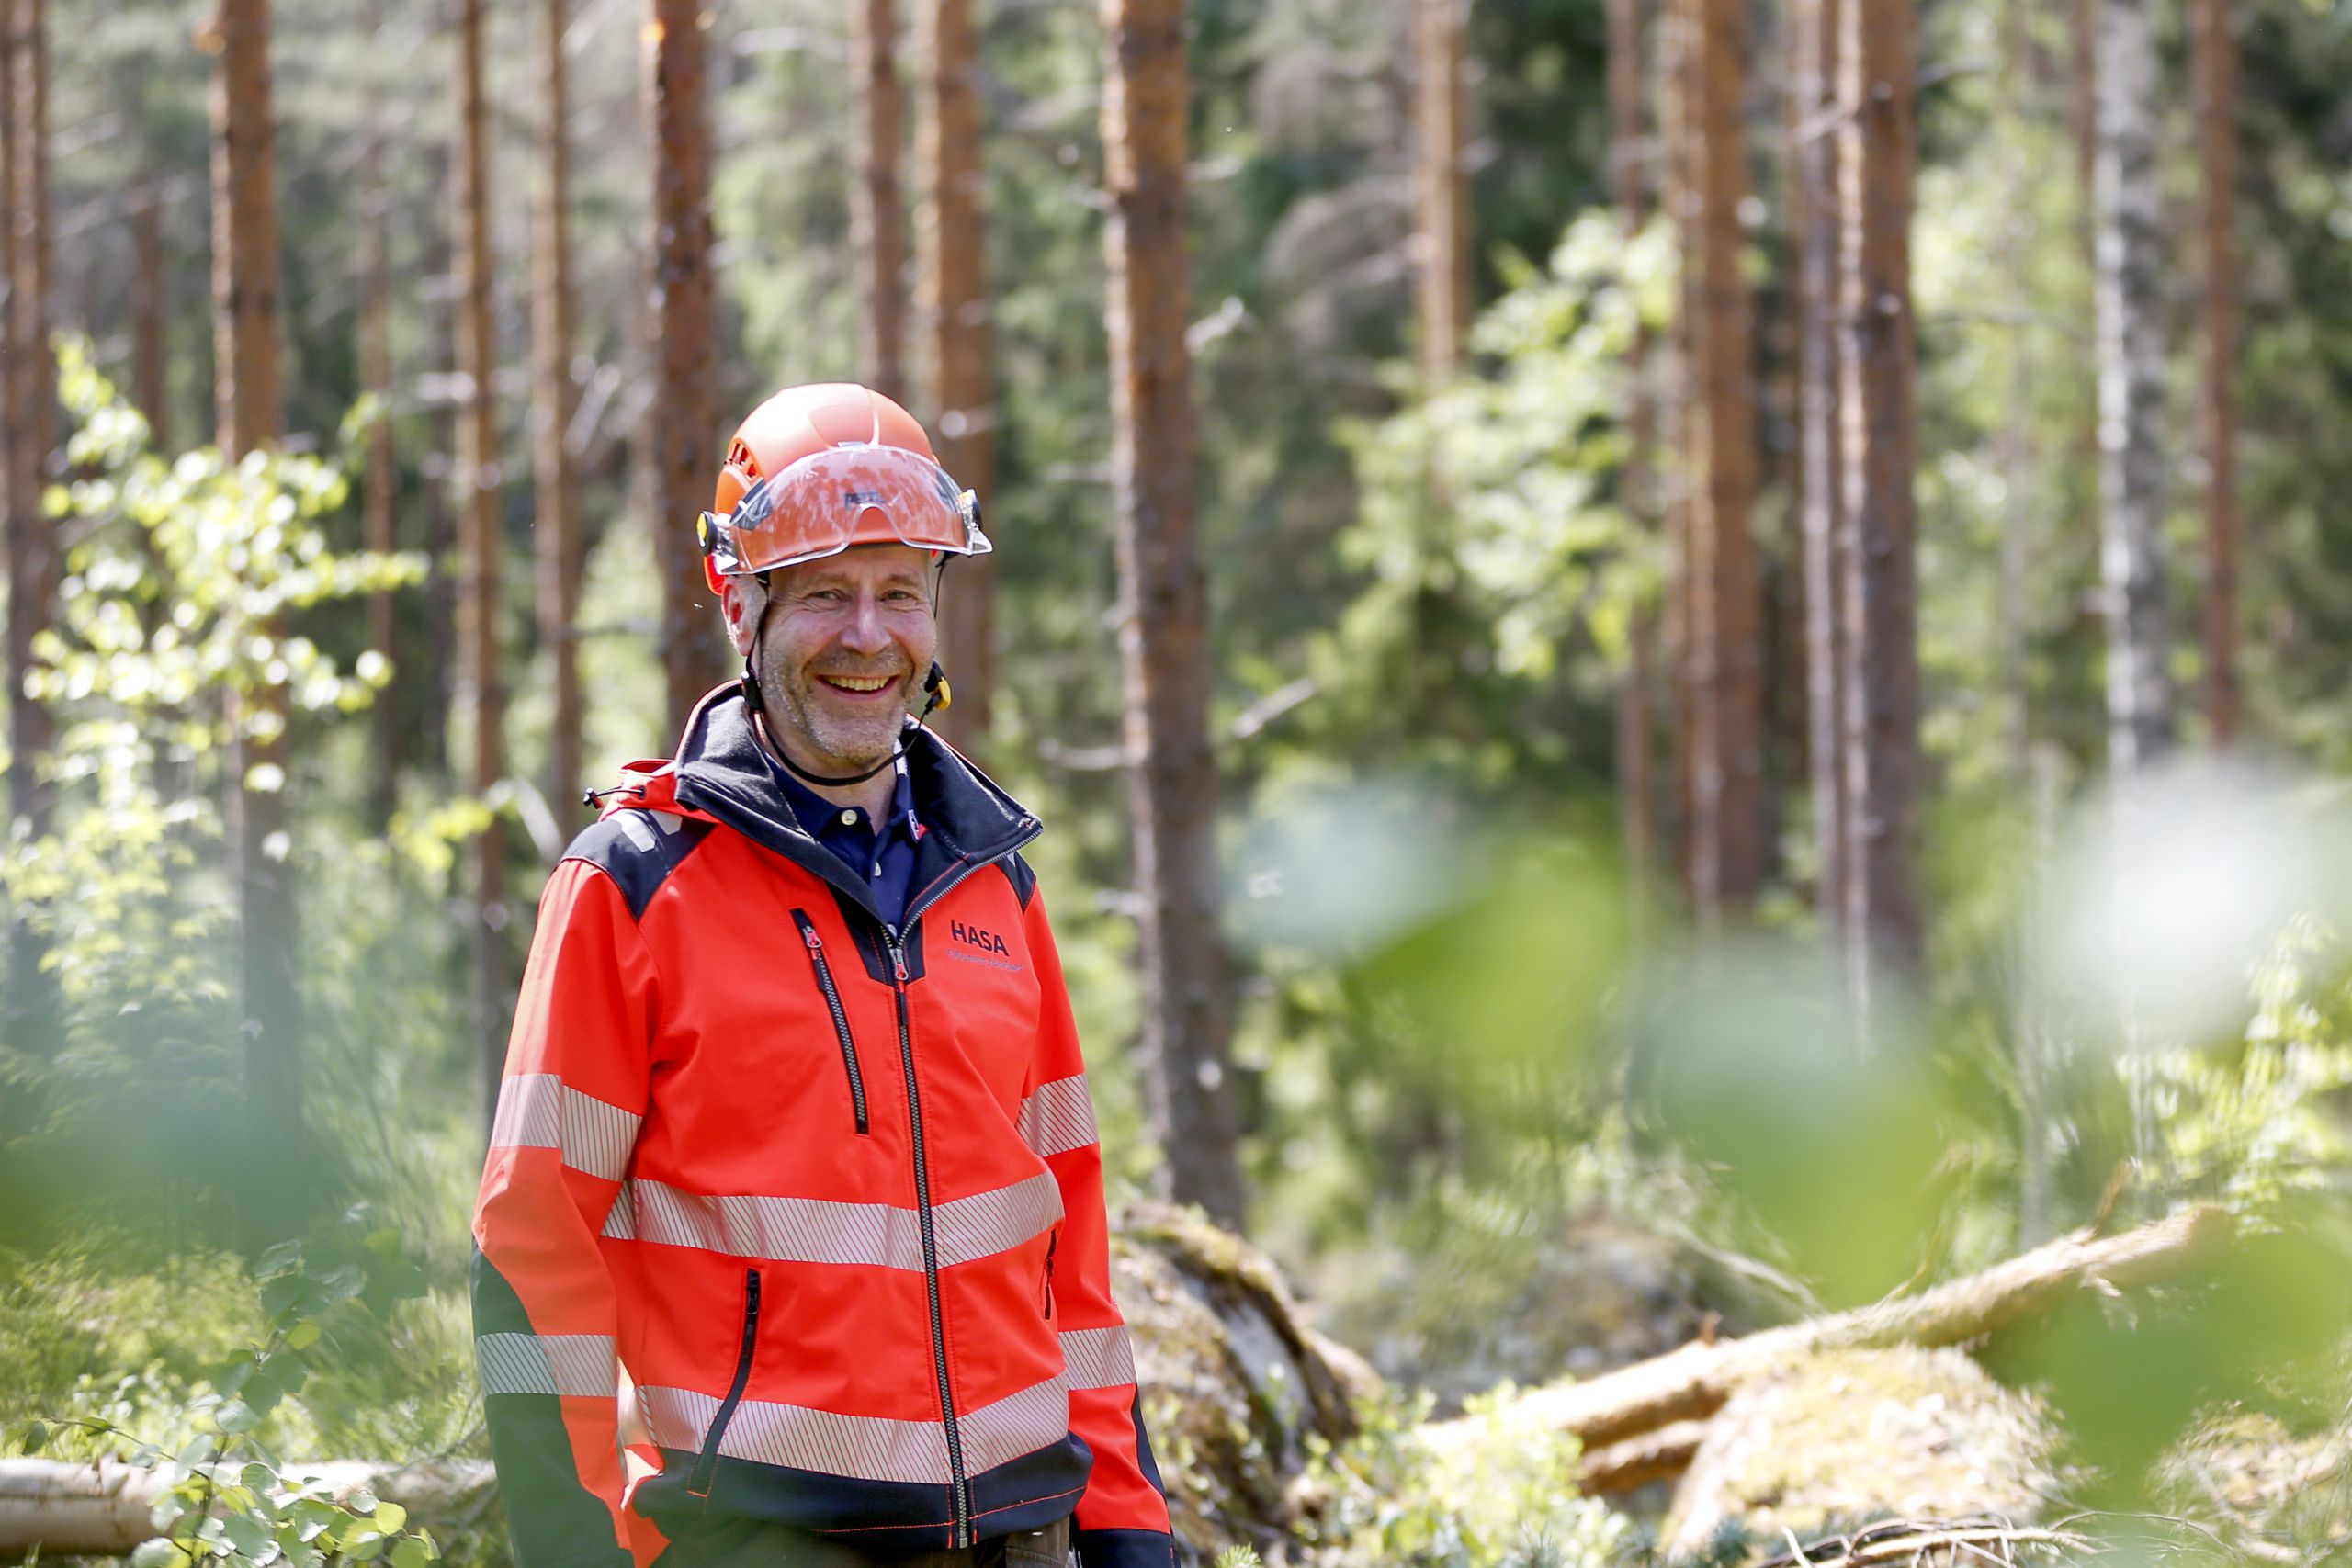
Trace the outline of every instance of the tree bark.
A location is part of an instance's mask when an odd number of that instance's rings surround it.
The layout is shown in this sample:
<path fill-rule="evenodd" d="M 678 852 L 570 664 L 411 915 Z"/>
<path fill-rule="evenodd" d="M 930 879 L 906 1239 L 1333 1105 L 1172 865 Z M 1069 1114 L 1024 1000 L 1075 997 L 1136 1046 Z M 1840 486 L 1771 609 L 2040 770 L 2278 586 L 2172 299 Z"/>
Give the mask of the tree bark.
<path fill-rule="evenodd" d="M 1934 1347 L 1965 1343 L 2054 1305 L 2075 1290 L 2118 1291 L 2160 1282 L 2205 1267 L 2227 1248 L 2234 1229 L 2226 1210 L 2199 1206 L 2122 1235 L 2103 1237 L 2086 1227 L 1987 1269 L 1909 1298 L 1812 1319 L 1731 1340 L 1695 1343 L 1599 1377 L 1532 1390 L 1514 1402 L 1503 1417 L 1577 1436 L 1589 1455 L 1589 1470 L 1604 1473 L 1628 1453 L 1609 1454 L 1612 1445 L 1713 1413 L 1738 1385 L 1795 1355 L 1843 1348 L 1878 1348 L 1901 1344 Z M 1429 1424 L 1420 1429 L 1427 1442 L 1442 1450 L 1476 1440 L 1486 1418 L 1469 1417 Z"/>
<path fill-rule="evenodd" d="M 986 228 L 980 148 L 982 132 L 971 0 L 921 0 L 922 81 L 918 150 L 919 310 L 928 339 L 933 378 L 932 434 L 940 461 L 956 481 L 978 492 L 985 508 L 994 501 L 994 400 L 986 274 Z M 989 730 L 993 669 L 994 562 L 986 557 L 953 563 L 943 587 L 940 654 L 953 683 L 954 704 L 939 716 L 938 727 L 967 753 L 978 750 Z"/>
<path fill-rule="evenodd" d="M 537 581 L 539 637 L 551 664 L 553 709 L 546 780 L 548 798 L 560 821 L 571 819 L 581 787 L 583 715 L 576 624 L 582 561 L 576 473 L 569 439 L 579 397 L 571 368 L 574 326 L 568 220 L 569 167 L 567 92 L 564 48 L 568 0 L 545 0 L 542 8 L 542 142 L 533 280 L 534 392 L 532 423 L 537 532 Z"/>
<path fill-rule="evenodd" d="M 1808 776 L 1819 866 L 1816 905 L 1833 946 L 1842 949 L 1843 903 L 1848 879 L 1848 803 L 1840 730 L 1847 655 L 1844 639 L 1843 479 L 1840 400 L 1839 243 L 1842 214 L 1838 197 L 1837 119 L 1840 35 L 1845 0 L 1800 0 L 1792 21 L 1797 138 L 1790 157 L 1796 169 L 1800 378 L 1800 505 L 1804 598 Z"/>
<path fill-rule="evenodd" d="M 2093 224 L 2098 153 L 2098 11 L 2099 0 L 2069 0 L 2069 120 L 2074 141 L 2078 188 L 2082 199 L 2082 223 L 2087 253 Z"/>
<path fill-rule="evenodd" d="M 41 836 L 53 828 L 55 788 L 39 776 L 39 760 L 53 742 L 54 720 L 45 702 L 26 694 L 34 638 L 55 616 L 58 574 L 51 532 L 40 515 L 40 498 L 51 442 L 54 369 L 48 341 L 49 223 L 45 33 L 41 0 L 7 0 L 0 17 L 6 57 L 0 57 L 0 129 L 6 130 L 6 148 L 0 152 L 1 224 L 6 230 L 5 279 L 8 289 L 5 322 L 6 472 L 6 641 L 10 819 Z M 56 985 L 41 965 L 48 945 L 21 907 L 9 909 L 7 999 L 0 1019 L 19 1046 L 45 1056 L 62 1045 Z M 11 1095 L 23 1103 L 0 1116 L 0 1130 L 22 1127 L 31 1114 L 30 1095 Z"/>
<path fill-rule="evenodd" d="M 232 840 L 240 903 L 242 1033 L 246 1043 L 247 1109 L 252 1150 L 239 1211 L 241 1243 L 250 1254 L 288 1235 L 300 1207 L 290 1155 L 301 1126 L 300 1011 L 294 971 L 298 925 L 288 841 L 288 692 L 265 683 L 232 704 Z M 268 0 L 220 0 L 209 42 L 220 51 L 211 88 L 216 441 L 232 462 L 275 444 L 279 434 L 278 243 L 268 51 Z M 255 629 L 267 638 L 283 636 L 283 625 L 274 621 Z"/>
<path fill-rule="evenodd" d="M 854 242 L 865 270 L 863 327 L 866 384 L 897 400 L 904 398 L 902 279 L 905 254 L 899 181 L 901 95 L 896 60 L 897 18 L 894 0 L 849 0 L 851 51 L 862 134 L 857 144 L 857 178 L 852 186 Z"/>
<path fill-rule="evenodd" d="M 1646 604 L 1636 612 L 1629 630 L 1629 647 L 1616 697 L 1617 777 L 1622 833 L 1632 917 L 1637 931 L 1647 923 L 1647 882 L 1654 856 L 1652 719 L 1656 615 Z M 1652 197 L 1645 164 L 1642 0 L 1608 0 L 1608 84 L 1611 126 L 1610 163 L 1614 192 L 1629 243 L 1647 223 Z M 1629 452 L 1621 484 L 1622 503 L 1637 528 L 1656 525 L 1657 414 L 1650 378 L 1651 338 L 1646 327 L 1639 329 L 1628 354 Z"/>
<path fill-rule="evenodd" d="M 2204 269 L 2201 306 L 2205 353 L 2201 371 L 2201 408 L 2207 470 L 2207 575 L 2204 610 L 2206 710 L 2212 743 L 2224 749 L 2235 741 L 2241 727 L 2237 617 L 2239 530 L 2236 494 L 2236 412 L 2233 387 L 2237 358 L 2237 268 L 2233 228 L 2238 155 L 2235 121 L 2237 56 L 2227 0 L 2193 0 L 2191 17 L 2201 158 Z"/>
<path fill-rule="evenodd" d="M 428 461 L 418 505 L 427 575 L 422 596 L 424 636 L 416 651 L 418 679 L 413 687 L 414 761 L 425 773 L 456 787 L 450 741 L 460 663 L 458 611 L 460 576 L 458 521 L 453 510 L 449 469 Z M 430 225 L 420 273 L 438 283 L 429 321 L 434 342 L 447 344 L 454 360 L 463 305 L 455 202 L 430 209 L 442 220 Z M 458 443 L 457 411 L 447 401 L 427 411 L 421 444 L 427 454 L 454 454 Z M 426 165 L 426 189 L 450 190 L 458 175 L 456 139 L 432 141 L 419 152 Z"/>
<path fill-rule="evenodd" d="M 281 430 L 280 355 L 277 330 L 278 243 L 270 80 L 268 0 L 220 0 L 210 39 L 219 51 L 212 97 L 215 243 L 213 262 L 217 439 L 232 460 L 276 442 Z"/>
<path fill-rule="evenodd" d="M 498 457 L 492 380 L 495 368 L 488 189 L 489 125 L 483 82 L 483 0 L 462 0 L 458 44 L 460 112 L 458 194 L 461 287 L 458 357 L 464 399 L 459 413 L 458 482 L 464 570 L 458 610 L 464 689 L 471 729 L 470 791 L 485 799 L 504 778 L 503 693 L 496 616 L 502 566 Z M 475 839 L 472 963 L 474 1020 L 483 1089 L 482 1116 L 487 1126 L 503 1068 L 507 1004 L 503 931 L 507 919 L 503 821 L 495 813 Z"/>
<path fill-rule="evenodd" d="M 1419 66 L 1416 165 L 1420 347 L 1425 387 L 1442 388 L 1460 362 L 1468 318 L 1469 281 L 1468 204 L 1462 169 L 1464 133 L 1461 0 L 1415 0 Z"/>
<path fill-rule="evenodd" d="M 363 547 L 386 554 L 397 548 L 394 451 L 390 417 L 392 370 L 390 342 L 389 207 L 390 197 L 383 159 L 390 130 L 388 103 L 374 103 L 363 162 L 359 238 L 361 309 L 359 358 L 363 389 L 378 401 L 378 417 L 368 436 L 361 495 Z M 373 758 L 368 793 L 370 820 L 380 833 L 388 825 L 396 806 L 404 726 L 393 687 L 379 692 L 370 711 Z M 390 591 L 370 593 L 366 605 L 368 647 L 391 659 L 402 675 L 413 675 L 412 661 L 398 646 L 394 600 Z M 363 24 L 368 38 L 380 40 L 381 14 L 372 4 Z"/>
<path fill-rule="evenodd" d="M 1695 162 L 1691 147 L 1692 17 L 1684 0 L 1667 0 L 1658 12 L 1656 62 L 1658 103 L 1662 208 L 1674 232 L 1678 257 L 1678 289 L 1675 310 L 1661 347 L 1659 423 L 1662 524 L 1668 568 L 1660 629 L 1668 666 L 1669 754 L 1668 817 L 1672 870 L 1687 896 L 1693 887 L 1694 839 L 1693 818 L 1697 689 L 1693 678 L 1693 582 L 1701 565 L 1694 554 L 1692 446 L 1692 344 L 1697 297 Z"/>
<path fill-rule="evenodd" d="M 142 179 L 130 211 L 133 256 L 131 300 L 133 339 L 132 382 L 134 399 L 148 422 L 153 451 L 165 454 L 174 451 L 167 369 L 170 304 L 162 221 L 163 194 L 161 182 L 151 176 Z"/>
<path fill-rule="evenodd" d="M 1761 593 L 1751 535 L 1757 475 L 1752 300 L 1741 266 L 1741 208 L 1750 191 L 1742 122 L 1747 18 L 1745 0 L 1682 0 L 1685 15 L 1690 245 L 1685 265 L 1693 269 L 1686 437 L 1690 442 L 1690 682 L 1692 696 L 1690 877 L 1693 901 L 1702 925 L 1713 930 L 1753 903 L 1763 871 Z"/>
<path fill-rule="evenodd" d="M 1195 435 L 1189 382 L 1185 234 L 1188 89 L 1182 0 L 1103 0 L 1107 77 L 1102 115 L 1110 210 L 1105 231 L 1114 440 L 1114 459 L 1132 831 L 1144 976 L 1142 1046 L 1152 1113 L 1178 1201 L 1197 1202 L 1225 1224 L 1238 1224 L 1243 1209 L 1236 1110 L 1227 1055 L 1227 975 L 1219 931 L 1216 762 L 1207 728 L 1211 673 L 1206 592 L 1193 526 Z"/>
<path fill-rule="evenodd" d="M 2160 759 L 2170 747 L 2172 732 L 2169 606 L 2162 526 L 2165 455 L 2163 445 L 2165 346 L 2161 316 L 2164 254 L 2157 144 L 2160 99 L 2154 0 L 2099 0 L 2096 258 L 2103 576 L 2109 623 L 2107 688 L 2110 768 L 2125 780 Z"/>
<path fill-rule="evenodd" d="M 660 633 L 673 735 L 722 672 L 715 610 L 706 582 L 693 521 L 709 505 L 720 452 L 716 433 L 710 197 L 711 155 L 705 8 L 701 0 L 653 0 L 646 44 L 648 116 L 654 137 L 650 288 L 657 371 L 647 434 L 654 450 L 655 510 L 650 521 L 664 592 Z"/>
<path fill-rule="evenodd" d="M 1841 39 L 1841 369 L 1847 654 L 1842 716 L 1848 818 L 1844 920 L 1848 982 L 1865 1027 L 1872 1013 L 1871 960 L 1915 976 L 1923 966 L 1924 928 L 1917 870 L 1921 776 L 1915 569 L 1916 352 L 1909 250 L 1917 140 L 1913 92 L 1916 71 L 1916 20 L 1910 0 L 1849 0 Z"/>

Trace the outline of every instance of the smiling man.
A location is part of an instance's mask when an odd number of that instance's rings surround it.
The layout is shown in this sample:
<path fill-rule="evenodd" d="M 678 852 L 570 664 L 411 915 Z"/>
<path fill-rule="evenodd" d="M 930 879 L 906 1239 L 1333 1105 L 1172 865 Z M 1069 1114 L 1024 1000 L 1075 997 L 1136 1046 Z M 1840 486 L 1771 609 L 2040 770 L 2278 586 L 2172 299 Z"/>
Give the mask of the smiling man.
<path fill-rule="evenodd" d="M 948 694 L 935 657 L 937 592 L 947 558 L 988 551 L 976 500 L 940 470 L 922 430 L 897 403 L 859 387 L 829 384 L 778 392 L 739 428 L 700 529 L 710 579 L 746 672 L 697 705 L 673 761 L 635 765 L 548 880 L 517 1012 L 475 1221 L 474 1316 L 490 1433 L 520 1568 L 815 1568 L 1030 1565 L 1166 1568 L 1173 1560 L 1165 1499 L 1142 1422 L 1127 1333 L 1110 1292 L 1100 1148 L 1080 1049 L 1044 904 L 1020 852 L 1038 821 L 922 724 Z M 616 1373 L 627 1369 L 646 1438 L 620 1450 Z"/>

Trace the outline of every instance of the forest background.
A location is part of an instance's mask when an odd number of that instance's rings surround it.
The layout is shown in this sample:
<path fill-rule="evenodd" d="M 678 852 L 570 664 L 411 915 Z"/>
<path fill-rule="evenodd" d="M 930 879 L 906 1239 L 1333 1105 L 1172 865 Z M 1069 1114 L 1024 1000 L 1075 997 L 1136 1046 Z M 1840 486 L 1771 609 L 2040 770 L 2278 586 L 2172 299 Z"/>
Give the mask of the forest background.
<path fill-rule="evenodd" d="M 1167 1192 L 1248 1232 L 1401 1387 L 1552 1376 L 1579 1347 L 1504 1355 L 1600 1223 L 1663 1245 L 1688 1308 L 1752 1327 L 1963 1274 L 2107 1213 L 2221 1201 L 2249 1232 L 2295 1238 L 2266 1289 L 2310 1310 L 2203 1355 L 2120 1355 L 2077 1397 L 2169 1423 L 2231 1393 L 2318 1429 L 2341 1417 L 2347 1034 L 2344 703 L 2352 639 L 2352 14 L 2337 0 L 1212 0 L 506 3 L 7 0 L 8 987 L 0 1095 L 0 1415 L 62 1450 L 265 1436 L 285 1452 L 463 1456 L 481 1445 L 464 1310 L 465 1221 L 536 887 L 620 761 L 665 752 L 685 704 L 726 672 L 690 537 L 733 420 L 780 384 L 858 378 L 902 395 L 981 501 L 998 554 L 945 580 L 951 733 L 1050 824 L 1040 844 L 1120 1194 Z M 310 1383 L 239 1403 L 222 1360 Z M 2082 1460 L 2128 1472 L 2145 1433 Z"/>

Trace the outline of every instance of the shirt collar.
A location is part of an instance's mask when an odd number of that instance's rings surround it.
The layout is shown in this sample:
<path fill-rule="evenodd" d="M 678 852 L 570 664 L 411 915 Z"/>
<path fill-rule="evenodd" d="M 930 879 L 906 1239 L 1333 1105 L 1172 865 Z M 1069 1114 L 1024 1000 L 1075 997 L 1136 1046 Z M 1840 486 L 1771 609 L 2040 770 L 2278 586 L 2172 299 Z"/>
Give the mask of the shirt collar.
<path fill-rule="evenodd" d="M 797 819 L 812 837 L 821 838 L 842 825 L 841 818 L 844 807 L 822 797 L 783 765 L 763 745 L 757 751 Z M 877 835 L 886 833 L 896 824 L 904 823 L 910 840 L 919 840 L 924 832 L 915 813 L 911 778 L 906 756 L 902 753 L 893 764 L 893 791 L 886 819 L 871 826 Z"/>

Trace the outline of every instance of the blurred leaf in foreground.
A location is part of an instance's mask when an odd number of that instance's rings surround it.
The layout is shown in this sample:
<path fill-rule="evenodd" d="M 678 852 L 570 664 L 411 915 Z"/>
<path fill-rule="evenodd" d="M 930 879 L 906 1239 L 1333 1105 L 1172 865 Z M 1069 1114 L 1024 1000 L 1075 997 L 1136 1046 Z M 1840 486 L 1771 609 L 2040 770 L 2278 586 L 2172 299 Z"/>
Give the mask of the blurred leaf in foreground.
<path fill-rule="evenodd" d="M 1831 1308 L 1862 1303 L 1900 1285 L 1918 1269 L 1937 1207 L 1928 1181 L 1940 1154 L 1933 1086 L 1921 1049 L 1899 1023 L 1883 1021 L 1872 1049 L 1863 1050 L 1835 975 L 1815 953 L 1760 945 L 1688 953 L 1651 974 L 1636 1024 L 1631 1075 L 1637 1100 L 1751 1212 Z"/>
<path fill-rule="evenodd" d="M 2199 1408 L 2225 1402 L 2335 1418 L 2333 1366 L 2341 1355 L 2352 1316 L 2352 1233 L 2342 1212 L 2306 1204 L 2278 1228 L 2245 1237 L 2209 1278 L 2159 1298 L 2111 1299 L 2089 1293 L 1999 1336 L 1982 1359 L 2006 1382 L 2038 1386 L 2063 1415 L 2084 1466 L 2089 1501 L 2119 1507 L 2138 1501 L 2151 1462 L 2177 1438 Z"/>

